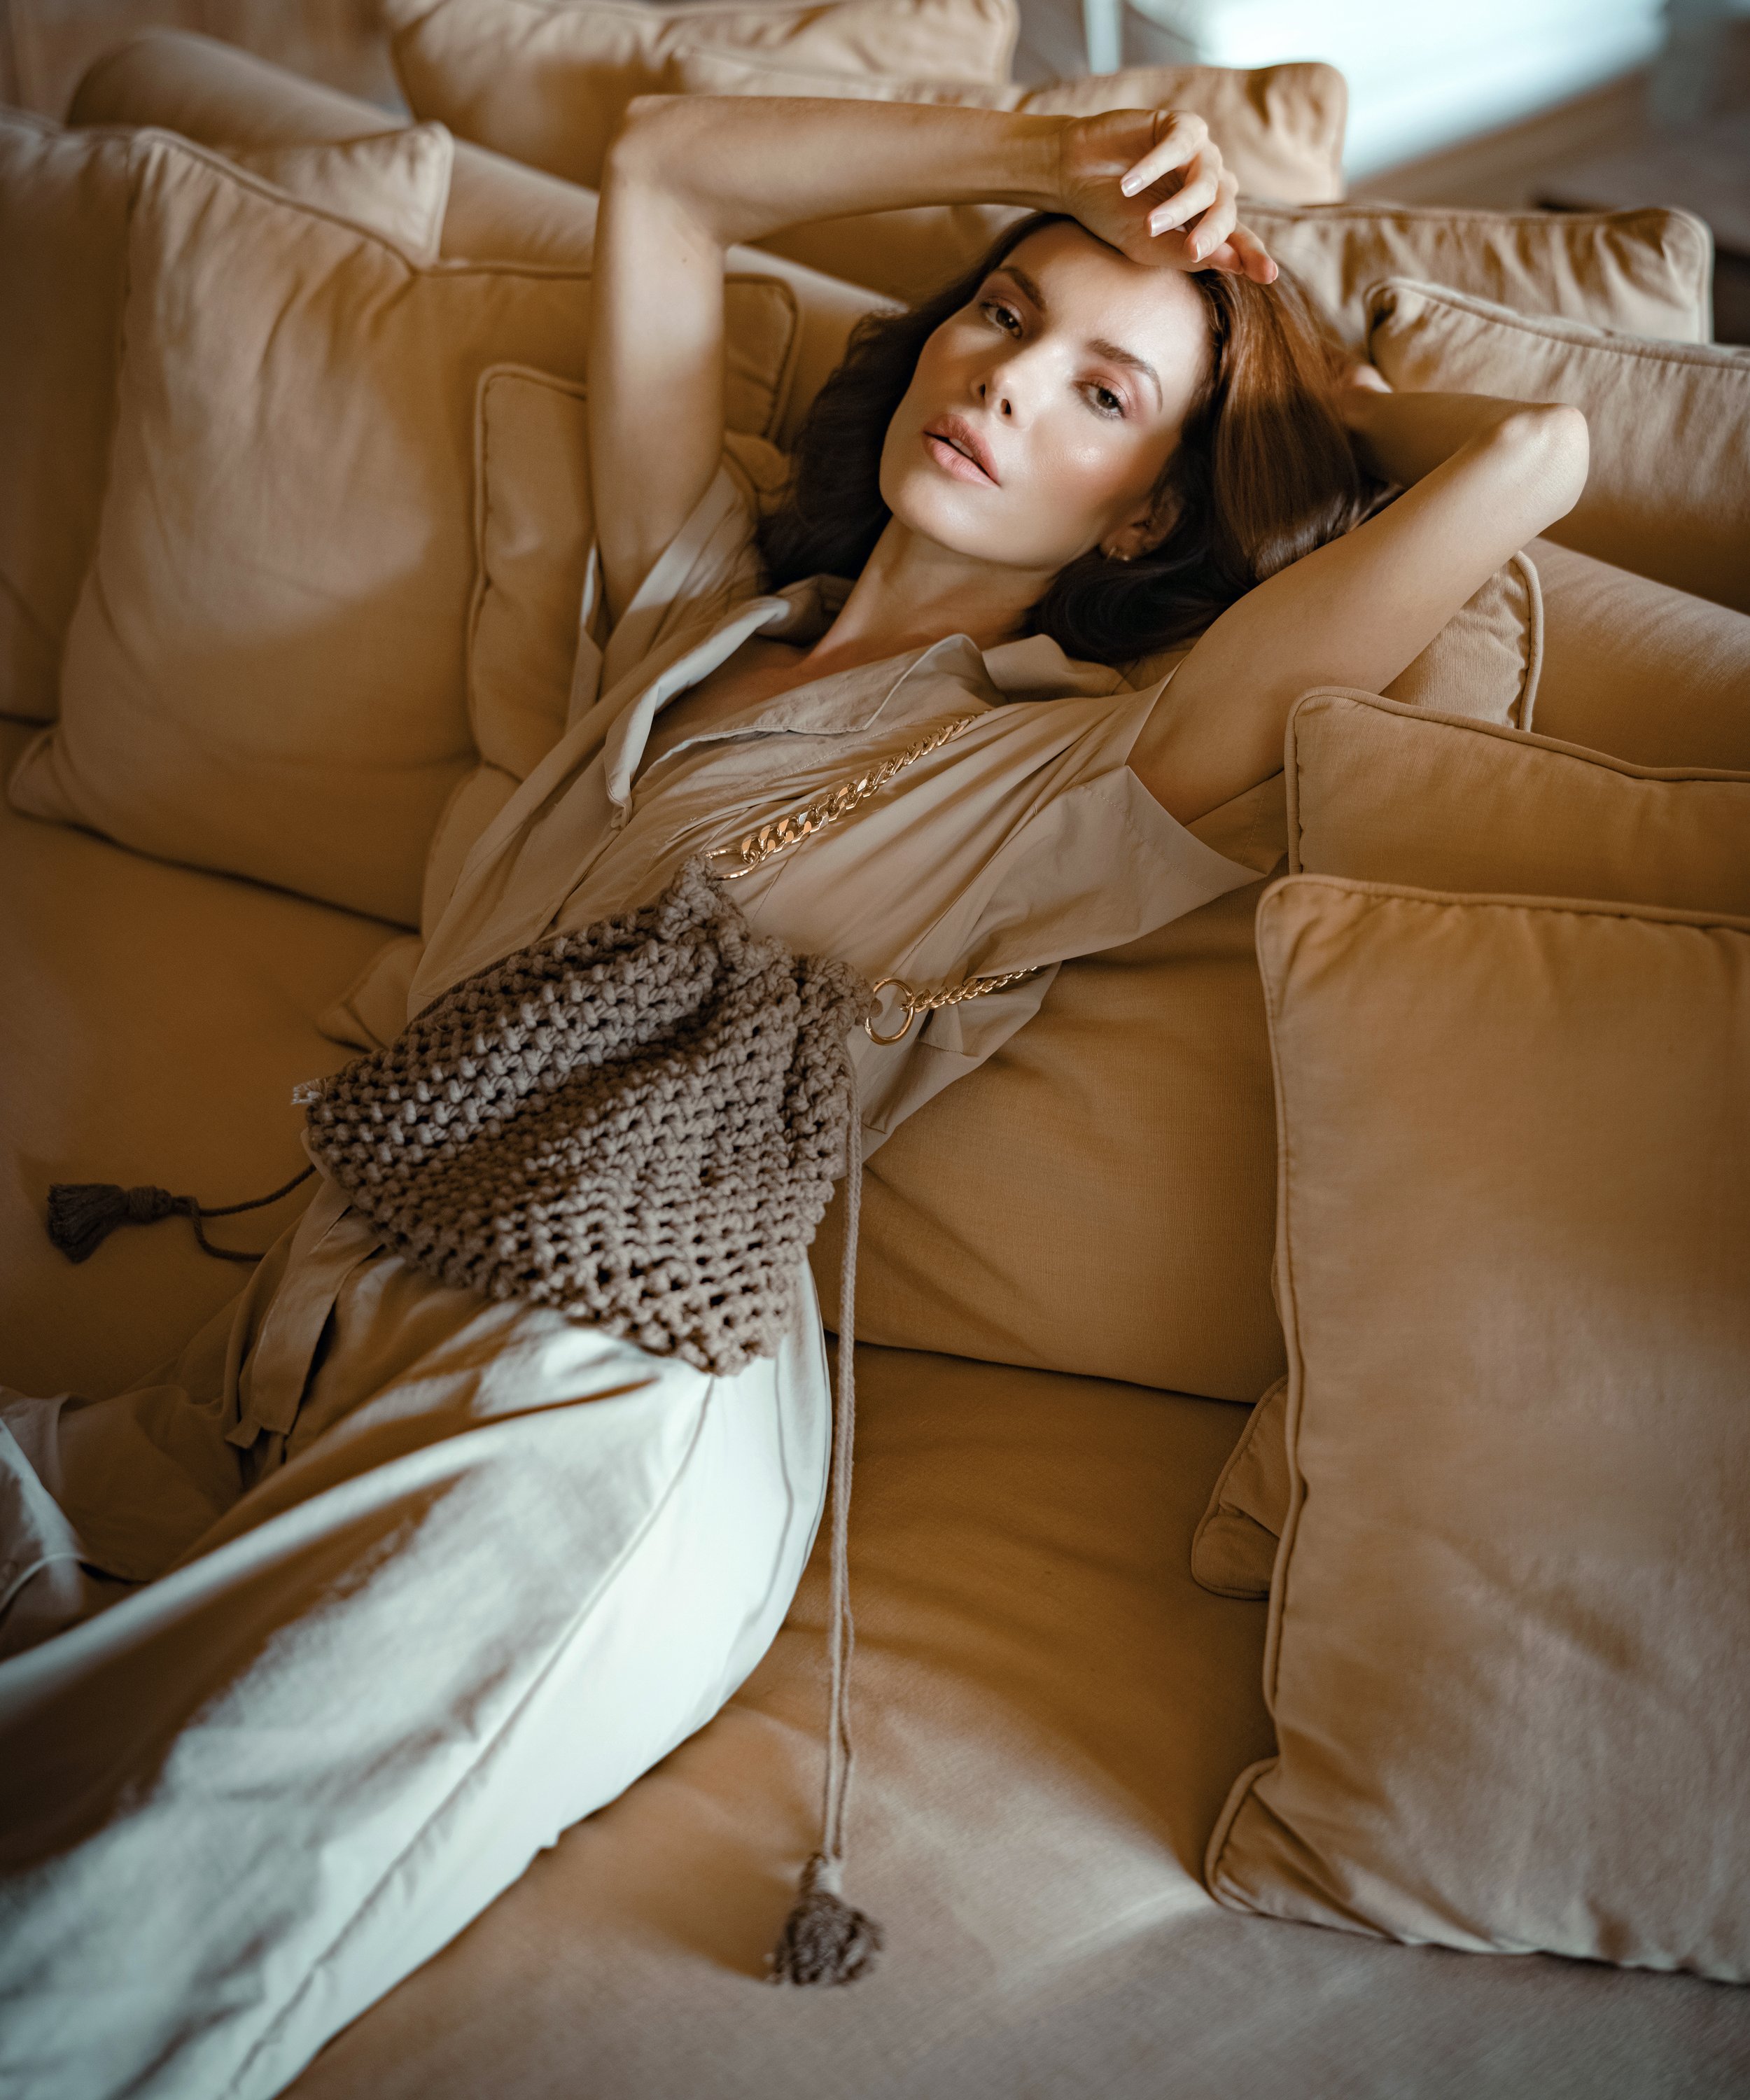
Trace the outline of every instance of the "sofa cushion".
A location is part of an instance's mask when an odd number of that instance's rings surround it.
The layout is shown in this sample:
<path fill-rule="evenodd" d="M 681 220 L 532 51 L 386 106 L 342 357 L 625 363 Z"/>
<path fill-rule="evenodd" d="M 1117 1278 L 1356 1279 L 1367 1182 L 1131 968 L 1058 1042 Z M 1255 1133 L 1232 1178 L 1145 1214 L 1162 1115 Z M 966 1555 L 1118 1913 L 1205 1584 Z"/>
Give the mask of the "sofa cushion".
<path fill-rule="evenodd" d="M 1369 321 L 1369 293 L 1382 280 L 1395 277 L 1428 281 L 1485 298 L 1523 315 L 1558 316 L 1650 338 L 1704 344 L 1711 338 L 1713 245 L 1708 226 L 1688 212 L 1656 209 L 1611 212 L 1508 211 L 1354 201 L 1288 212 L 1267 204 L 1248 205 L 1245 218 L 1279 262 L 1293 270 L 1353 341 L 1364 338 Z"/>
<path fill-rule="evenodd" d="M 1259 939 L 1283 1128 L 1278 1268 L 1291 1352 L 1287 1433 L 1293 1494 L 1272 1595 L 1265 1679 L 1279 1749 L 1238 1779 L 1208 1853 L 1210 1888 L 1233 1908 L 1452 1948 L 1567 1956 L 1750 1982 L 1750 1731 L 1743 1620 L 1750 1584 L 1750 1443 L 1744 1413 L 1750 1346 L 1750 1123 L 1743 1081 L 1750 920 L 1616 906 L 1453 898 L 1307 876 L 1280 885 L 1261 907 Z"/>
<path fill-rule="evenodd" d="M 876 99 L 1013 110 L 1035 115 L 1089 115 L 1117 108 L 1179 108 L 1203 115 L 1244 190 L 1294 201 L 1319 201 L 1342 195 L 1342 155 L 1345 99 L 1342 78 L 1330 67 L 1309 63 L 1251 69 L 1201 66 L 1150 67 L 1033 87 L 968 85 L 962 82 L 848 74 L 836 77 L 755 62 L 716 51 L 689 50 L 671 60 L 664 86 L 679 92 Z M 862 215 L 783 229 L 760 245 L 832 275 L 907 301 L 928 296 L 971 265 L 1020 213 L 1012 206 L 964 205 Z"/>
<path fill-rule="evenodd" d="M 234 138 L 262 144 L 350 139 L 381 130 L 381 110 L 273 66 L 231 45 L 183 32 L 159 31 L 143 34 L 104 57 L 86 73 L 73 99 L 73 118 L 79 123 L 151 122 L 205 143 Z M 597 203 L 595 192 L 470 143 L 457 142 L 441 250 L 445 258 L 588 270 L 592 261 Z M 866 313 L 884 303 L 879 296 L 760 249 L 737 246 L 725 257 L 730 276 L 781 278 L 794 295 L 798 316 L 794 364 L 776 435 L 789 443 L 822 381 L 840 360 L 850 330 Z"/>
<path fill-rule="evenodd" d="M 1551 543 L 1539 540 L 1529 550 L 1539 572 L 1544 609 L 1545 649 L 1538 688 L 1537 726 L 1541 733 L 1649 765 L 1703 765 L 1750 771 L 1750 616 Z"/>
<path fill-rule="evenodd" d="M 1585 411 L 1591 430 L 1591 472 L 1576 507 L 1549 529 L 1550 539 L 1683 589 L 1750 611 L 1750 357 L 1726 348 L 1652 342 L 1610 333 L 1571 320 L 1533 320 L 1487 301 L 1426 285 L 1394 280 L 1374 290 L 1370 309 L 1369 354 L 1391 384 L 1401 389 L 1472 391 L 1523 399 L 1568 402 Z"/>
<path fill-rule="evenodd" d="M 1750 915 L 1750 773 L 1644 769 L 1578 747 L 1426 713 L 1360 695 L 1325 690 L 1298 703 L 1289 728 L 1288 827 L 1290 870 L 1447 891 L 1597 899 Z M 1199 1582 L 1225 1595 L 1266 1595 L 1288 1507 L 1288 1478 L 1282 1459 L 1287 1396 L 1279 1385 L 1259 1401 L 1197 1537 L 1192 1567 Z"/>
<path fill-rule="evenodd" d="M 382 923 L 223 876 L 165 865 L 63 826 L 38 823 L 0 805 L 0 1117 L 6 1158 L 0 1202 L 0 1382 L 27 1393 L 103 1395 L 123 1388 L 171 1357 L 206 1317 L 234 1295 L 248 1271 L 202 1255 L 183 1220 L 117 1233 L 78 1268 L 50 1245 L 42 1224 L 48 1185 L 60 1180 L 156 1183 L 217 1204 L 245 1200 L 282 1185 L 302 1162 L 293 1086 L 337 1067 L 346 1053 L 318 1034 L 315 1018 L 383 943 Z M 294 1216 L 308 1189 L 265 1212 L 211 1224 L 216 1243 L 262 1248 Z M 0 723 L 0 755 L 10 758 L 29 732 Z"/>
<path fill-rule="evenodd" d="M 299 2100 L 408 2100 L 434 2090 L 526 2100 L 578 2089 L 621 2100 L 1261 2100 L 1355 2091 L 1390 2100 L 1642 2100 L 1651 2092 L 1728 2100 L 1750 2023 L 1750 1998 L 1699 1983 L 1533 1958 L 1516 1964 L 1442 1960 L 1345 1934 L 1300 1932 L 1219 1909 L 1197 1883 L 1199 1850 L 1235 1771 L 1270 1744 L 1259 1688 L 1262 1609 L 1203 1595 L 1184 1569 L 1188 1533 L 1233 1430 L 1232 1411 L 1124 1386 L 873 1348 L 861 1352 L 853 1574 L 858 1626 L 847 1888 L 887 1929 L 881 1965 L 851 1990 L 774 1992 L 761 1979 L 818 1812 L 825 1538 L 776 1647 L 719 1717 L 615 1802 L 573 1830 L 458 1941 L 333 2041 L 294 2088 Z"/>
<path fill-rule="evenodd" d="M 139 134 L 109 130 L 71 133 L 20 111 L 0 110 L 0 712 L 42 721 L 55 718 L 64 637 L 94 547 L 112 426 L 130 204 L 144 143 Z M 274 156 L 256 171 L 280 188 L 392 239 L 434 246 L 447 192 L 451 142 L 441 126 L 428 127 Z M 226 151 L 240 165 L 256 148 L 238 145 Z"/>
<path fill-rule="evenodd" d="M 474 758 L 465 701 L 465 632 L 473 565 L 469 514 L 474 396 L 480 370 L 505 355 L 575 373 L 587 333 L 588 278 L 572 273 L 447 265 L 421 271 L 377 240 L 279 197 L 196 149 L 161 140 L 150 147 L 134 214 L 117 432 L 96 558 L 68 634 L 60 726 L 26 753 L 11 781 L 14 801 L 29 813 L 86 823 L 141 850 L 239 873 L 407 924 L 417 919 L 427 848 L 440 811 Z M 783 285 L 760 280 L 732 286 L 728 414 L 763 428 L 775 417 L 787 373 L 795 311 Z"/>
<path fill-rule="evenodd" d="M 226 141 L 214 148 L 223 158 L 315 208 L 371 229 L 417 262 L 430 265 L 439 258 L 454 162 L 454 140 L 444 126 L 426 122 L 338 143 L 253 144 Z"/>
<path fill-rule="evenodd" d="M 1007 82 L 1019 22 L 1014 0 L 840 0 L 836 5 L 711 3 L 643 4 L 643 0 L 390 0 L 386 10 L 397 79 L 414 114 L 444 121 L 460 135 L 578 183 L 598 184 L 606 150 L 631 99 L 664 89 L 668 64 L 681 51 L 705 48 L 755 52 L 817 73 L 859 76 L 895 73 L 985 83 Z"/>
<path fill-rule="evenodd" d="M 1481 722 L 1460 721 L 1356 693 L 1324 689 L 1297 703 L 1289 725 L 1288 833 L 1290 870 L 1409 885 L 1435 889 L 1590 898 L 1750 915 L 1750 773 L 1638 767 L 1604 754 Z"/>

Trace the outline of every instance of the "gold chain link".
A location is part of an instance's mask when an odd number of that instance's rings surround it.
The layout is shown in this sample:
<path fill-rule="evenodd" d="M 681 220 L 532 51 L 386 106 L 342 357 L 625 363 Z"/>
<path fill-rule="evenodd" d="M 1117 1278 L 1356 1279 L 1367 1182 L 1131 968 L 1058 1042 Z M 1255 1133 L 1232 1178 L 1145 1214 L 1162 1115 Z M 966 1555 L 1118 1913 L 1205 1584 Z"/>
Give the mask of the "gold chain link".
<path fill-rule="evenodd" d="M 728 846 L 717 849 L 706 857 L 707 870 L 720 880 L 732 880 L 752 872 L 782 852 L 788 850 L 830 823 L 846 815 L 881 790 L 897 774 L 948 743 L 980 717 L 969 714 L 934 726 L 905 751 L 888 757 L 870 771 L 831 788 L 801 811 L 771 820 Z M 725 870 L 712 864 L 725 856 L 734 856 L 739 863 Z"/>
<path fill-rule="evenodd" d="M 860 806 L 888 784 L 900 772 L 942 747 L 981 717 L 970 713 L 935 726 L 905 750 L 888 757 L 867 772 L 833 787 L 801 810 L 772 820 L 705 857 L 707 871 L 718 880 L 730 881 L 750 873 Z M 919 1015 L 948 1008 L 999 990 L 1035 974 L 1043 964 L 999 974 L 967 978 L 958 985 L 927 991 L 916 990 L 897 977 L 884 977 L 872 988 L 876 998 L 889 986 L 897 989 L 905 1017 L 904 1025 L 893 1035 L 878 1034 L 872 1015 L 862 1024 L 871 1041 L 885 1047 L 902 1041 Z M 713 864 L 729 857 L 737 864 L 724 869 Z"/>
<path fill-rule="evenodd" d="M 873 1042 L 885 1046 L 903 1040 L 919 1014 L 943 1009 L 994 992 L 1029 977 L 1045 966 L 1042 964 L 1003 973 L 968 978 L 958 985 L 927 992 L 916 990 L 897 977 L 886 977 L 878 982 L 872 989 L 876 998 L 888 986 L 897 987 L 905 1017 L 904 1025 L 893 1034 L 884 1035 L 876 1031 L 872 1017 L 864 1021 L 865 1030 Z"/>

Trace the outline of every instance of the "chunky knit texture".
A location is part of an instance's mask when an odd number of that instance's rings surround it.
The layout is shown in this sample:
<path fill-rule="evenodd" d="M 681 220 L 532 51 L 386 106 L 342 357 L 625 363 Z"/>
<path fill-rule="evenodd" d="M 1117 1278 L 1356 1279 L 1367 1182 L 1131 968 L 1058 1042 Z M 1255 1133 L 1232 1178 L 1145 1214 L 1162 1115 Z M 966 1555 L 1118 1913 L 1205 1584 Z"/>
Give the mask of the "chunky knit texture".
<path fill-rule="evenodd" d="M 694 860 L 654 904 L 527 946 L 439 998 L 388 1046 L 302 1089 L 311 1154 L 412 1265 L 446 1283 L 554 1307 L 647 1348 L 724 1375 L 774 1350 L 789 1319 L 804 1256 L 855 1136 L 847 1034 L 870 1009 L 867 986 L 847 964 L 794 955 L 779 942 L 756 935 L 720 885 Z"/>

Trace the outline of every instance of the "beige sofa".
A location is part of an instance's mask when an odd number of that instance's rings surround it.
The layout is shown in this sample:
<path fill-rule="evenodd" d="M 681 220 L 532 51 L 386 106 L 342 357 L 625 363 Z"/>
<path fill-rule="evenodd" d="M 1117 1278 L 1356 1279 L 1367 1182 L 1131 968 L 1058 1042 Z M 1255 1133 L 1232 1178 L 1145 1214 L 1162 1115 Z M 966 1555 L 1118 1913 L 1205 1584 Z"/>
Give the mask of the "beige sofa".
<path fill-rule="evenodd" d="M 1281 1366 L 1268 1295 L 1272 1115 L 1261 1020 L 1245 1003 L 1259 885 L 1134 950 L 1066 971 L 1040 1020 L 998 1064 L 918 1118 L 871 1176 L 853 1555 L 859 1630 L 855 1891 L 889 1930 L 882 1970 L 851 1991 L 797 1995 L 759 1986 L 816 1796 L 825 1573 L 818 1555 L 775 1648 L 717 1720 L 536 1864 L 474 1927 L 332 2044 L 294 2089 L 328 2096 L 920 2096 L 931 2100 L 1342 2094 L 1479 2100 L 1723 2100 L 1750 2087 L 1750 1992 L 1538 1955 L 1472 1956 L 1234 1914 L 1206 1893 L 1203 1853 L 1233 1779 L 1272 1744 L 1260 1687 L 1266 1608 L 1198 1587 L 1190 1541 L 1254 1398 Z M 292 1128 L 291 1086 L 346 1056 L 317 1026 L 395 929 L 380 920 L 235 877 L 175 864 L 8 810 L 0 813 L 6 1152 L 2 1380 L 27 1392 L 108 1392 L 168 1354 L 236 1286 L 175 1227 L 116 1237 L 88 1266 L 68 1267 L 41 1236 L 46 1184 L 98 1175 L 241 1196 L 280 1179 Z M 1556 549 L 1543 549 L 1539 730 L 1646 765 L 1750 768 L 1750 620 Z M 76 122 L 158 125 L 208 142 L 340 139 L 381 130 L 381 114 L 194 38 L 141 42 L 96 67 L 75 102 Z M 458 152 L 443 246 L 452 255 L 587 257 L 588 196 L 483 152 Z M 1180 1026 L 1210 1014 L 1201 1096 L 1144 1104 L 1139 1138 L 1104 1042 Z M 787 421 L 866 299 L 792 271 L 804 320 Z M 1083 1242 L 1103 1219 L 1131 1254 L 1106 1280 Z M 1082 1090 L 1073 1114 L 1034 1115 L 1054 1085 Z M 4 724 L 8 768 L 34 727 Z M 1078 1115 L 1107 1149 L 1077 1152 Z"/>

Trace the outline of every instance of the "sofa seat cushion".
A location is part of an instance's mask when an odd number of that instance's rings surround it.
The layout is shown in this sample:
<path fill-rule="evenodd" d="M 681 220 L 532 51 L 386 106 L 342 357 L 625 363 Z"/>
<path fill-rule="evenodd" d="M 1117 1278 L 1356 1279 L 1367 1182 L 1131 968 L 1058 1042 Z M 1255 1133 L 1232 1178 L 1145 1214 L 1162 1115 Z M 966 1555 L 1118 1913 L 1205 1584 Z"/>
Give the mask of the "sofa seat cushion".
<path fill-rule="evenodd" d="M 184 1221 L 117 1233 L 84 1266 L 73 1267 L 46 1240 L 42 1221 L 48 1185 L 61 1180 L 156 1183 L 219 1203 L 241 1201 L 281 1185 L 302 1163 L 293 1086 L 338 1066 L 347 1053 L 316 1033 L 315 1018 L 383 943 L 384 924 L 231 878 L 161 864 L 74 830 L 28 818 L 0 805 L 0 1112 L 7 1158 L 0 1202 L 0 1382 L 26 1392 L 108 1394 L 166 1359 L 243 1283 L 247 1270 L 201 1255 Z M 221 1245 L 264 1246 L 293 1215 L 303 1193 L 262 1214 L 214 1224 L 210 1236 Z M 29 730 L 0 722 L 0 748 L 9 762 Z"/>
<path fill-rule="evenodd" d="M 1192 1529 L 1241 1418 L 1237 1410 L 1100 1381 L 871 1348 L 860 1352 L 857 1486 L 851 1541 L 858 1634 L 847 1892 L 886 1928 L 881 1965 L 850 1989 L 809 1993 L 767 1988 L 763 1969 L 817 1826 L 823 1687 L 824 1543 L 773 1652 L 720 1717 L 615 1802 L 571 1832 L 458 1941 L 335 2040 L 291 2090 L 298 2100 L 426 2100 L 434 2092 L 527 2100 L 579 2093 L 595 2100 L 1281 2100 L 1285 2093 L 1364 2095 L 1367 2100 L 1643 2100 L 1650 2092 L 1726 2100 L 1750 2036 L 1750 1994 L 1533 1957 L 1515 1964 L 1444 1956 L 1223 1913 L 1198 1885 L 1197 1849 L 1229 1780 L 1267 1734 L 1259 1688 L 1263 1608 L 1198 1592 L 1186 1568 Z"/>

